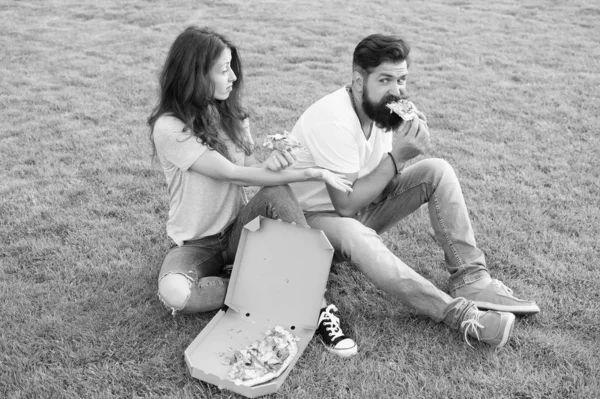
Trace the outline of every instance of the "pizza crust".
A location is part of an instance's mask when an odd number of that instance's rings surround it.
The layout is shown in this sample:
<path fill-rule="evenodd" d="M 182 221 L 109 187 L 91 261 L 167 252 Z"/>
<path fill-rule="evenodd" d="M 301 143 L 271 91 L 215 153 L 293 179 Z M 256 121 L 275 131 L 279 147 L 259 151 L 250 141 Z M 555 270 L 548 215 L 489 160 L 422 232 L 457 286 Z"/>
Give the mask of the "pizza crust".
<path fill-rule="evenodd" d="M 296 341 L 300 340 L 280 326 L 277 326 L 272 329 L 266 331 L 265 337 L 252 343 L 245 348 L 235 352 L 228 378 L 237 385 L 252 386 L 258 385 L 274 379 L 281 375 L 291 363 L 298 352 Z M 277 362 L 271 366 L 269 362 L 279 351 L 284 349 L 287 353 L 287 357 L 283 359 L 276 358 Z M 263 358 L 264 362 L 261 362 L 259 358 Z M 282 364 L 278 364 L 280 359 Z M 267 363 L 266 368 L 264 363 Z"/>

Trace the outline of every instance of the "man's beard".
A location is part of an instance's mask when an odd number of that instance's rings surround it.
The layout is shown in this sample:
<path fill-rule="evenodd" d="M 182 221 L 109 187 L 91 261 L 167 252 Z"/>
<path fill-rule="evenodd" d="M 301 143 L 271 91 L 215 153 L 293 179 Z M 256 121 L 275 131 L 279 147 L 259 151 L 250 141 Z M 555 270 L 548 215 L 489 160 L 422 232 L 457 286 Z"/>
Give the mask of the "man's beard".
<path fill-rule="evenodd" d="M 375 122 L 376 126 L 386 131 L 395 130 L 400 126 L 403 121 L 397 113 L 391 113 L 386 104 L 400 100 L 401 97 L 390 95 L 384 96 L 378 103 L 374 103 L 369 100 L 367 88 L 365 84 L 362 96 L 362 106 L 363 110 L 368 117 Z"/>

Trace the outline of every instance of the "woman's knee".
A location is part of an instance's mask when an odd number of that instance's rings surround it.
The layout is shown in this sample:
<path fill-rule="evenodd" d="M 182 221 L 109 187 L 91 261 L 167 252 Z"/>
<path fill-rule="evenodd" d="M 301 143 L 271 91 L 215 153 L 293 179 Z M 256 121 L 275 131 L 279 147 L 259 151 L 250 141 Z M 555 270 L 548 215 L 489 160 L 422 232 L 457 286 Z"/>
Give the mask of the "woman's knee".
<path fill-rule="evenodd" d="M 186 306 L 191 295 L 192 281 L 182 273 L 168 273 L 159 280 L 158 287 L 158 294 L 160 299 L 166 307 L 170 309 L 174 313 L 183 310 Z"/>
<path fill-rule="evenodd" d="M 282 185 L 280 186 L 264 187 L 256 195 L 260 195 L 260 201 L 265 207 L 264 216 L 273 219 L 281 219 L 286 222 L 299 224 L 306 227 L 306 223 L 303 212 L 289 185 Z"/>
<path fill-rule="evenodd" d="M 285 184 L 285 185 L 272 186 L 268 186 L 261 188 L 257 194 L 266 201 L 271 203 L 275 203 L 283 201 L 286 202 L 293 201 L 297 201 L 289 185 Z"/>
<path fill-rule="evenodd" d="M 173 272 L 163 276 L 159 281 L 158 294 L 160 299 L 163 303 L 174 315 L 178 313 L 199 313 L 216 310 L 223 306 L 228 286 L 229 279 L 221 276 L 207 276 L 194 281 L 189 277 L 181 273 Z"/>

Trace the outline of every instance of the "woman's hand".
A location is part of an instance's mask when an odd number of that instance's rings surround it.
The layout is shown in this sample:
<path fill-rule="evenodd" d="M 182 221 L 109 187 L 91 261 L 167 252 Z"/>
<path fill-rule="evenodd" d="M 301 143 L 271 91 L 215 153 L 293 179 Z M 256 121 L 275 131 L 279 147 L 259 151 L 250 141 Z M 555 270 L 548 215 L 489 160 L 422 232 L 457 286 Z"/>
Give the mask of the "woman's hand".
<path fill-rule="evenodd" d="M 304 171 L 306 176 L 314 180 L 320 181 L 340 191 L 348 193 L 353 191 L 352 188 L 352 182 L 346 179 L 344 175 L 334 173 L 326 169 L 314 168 L 309 168 Z"/>
<path fill-rule="evenodd" d="M 263 163 L 263 165 L 265 168 L 275 172 L 283 170 L 291 165 L 295 162 L 295 159 L 291 153 L 285 150 L 277 151 L 279 150 L 273 150 L 269 156 Z"/>

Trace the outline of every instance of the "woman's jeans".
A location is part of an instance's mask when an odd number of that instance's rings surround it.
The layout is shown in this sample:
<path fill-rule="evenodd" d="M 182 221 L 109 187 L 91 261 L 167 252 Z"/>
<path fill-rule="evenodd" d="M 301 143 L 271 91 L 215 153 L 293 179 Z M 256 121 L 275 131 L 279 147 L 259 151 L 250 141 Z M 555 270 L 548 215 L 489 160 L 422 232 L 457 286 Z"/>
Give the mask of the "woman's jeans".
<path fill-rule="evenodd" d="M 489 275 L 482 251 L 477 248 L 471 224 L 459 182 L 451 166 L 441 159 L 426 159 L 410 166 L 392 180 L 376 200 L 354 217 L 340 217 L 336 212 L 306 212 L 306 219 L 310 227 L 323 231 L 336 251 L 336 256 L 353 263 L 379 288 L 390 294 L 419 313 L 426 315 L 437 321 L 442 321 L 457 330 L 467 309 L 474 305 L 463 298 L 453 298 L 440 290 L 408 266 L 388 249 L 379 236 L 424 204 L 428 202 L 429 216 L 436 240 L 444 250 L 447 269 L 450 274 L 450 291 Z"/>
<path fill-rule="evenodd" d="M 192 313 L 209 311 L 218 309 L 223 306 L 230 275 L 224 266 L 233 264 L 242 230 L 245 225 L 258 216 L 281 220 L 303 226 L 307 226 L 303 213 L 289 186 L 285 186 L 264 187 L 256 194 L 240 212 L 236 219 L 220 233 L 196 240 L 184 242 L 182 246 L 175 246 L 167 254 L 163 262 L 159 275 L 159 297 L 173 312 Z M 177 308 L 169 305 L 168 299 L 161 294 L 161 279 L 174 274 L 183 275 L 189 286 L 189 293 L 184 305 Z"/>

